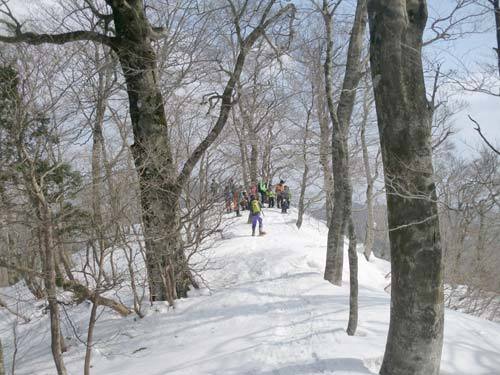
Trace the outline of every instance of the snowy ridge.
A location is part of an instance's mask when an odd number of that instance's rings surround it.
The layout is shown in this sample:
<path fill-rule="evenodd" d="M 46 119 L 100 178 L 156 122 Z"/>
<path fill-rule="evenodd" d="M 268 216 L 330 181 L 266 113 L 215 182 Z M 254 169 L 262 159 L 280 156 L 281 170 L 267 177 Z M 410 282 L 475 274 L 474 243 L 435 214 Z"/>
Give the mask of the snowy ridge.
<path fill-rule="evenodd" d="M 250 237 L 251 230 L 244 217 L 236 219 L 228 217 L 233 223 L 211 252 L 211 268 L 204 273 L 210 288 L 192 293 L 191 298 L 179 301 L 174 310 L 159 302 L 147 310 L 145 319 L 122 318 L 106 309 L 97 323 L 92 373 L 106 375 L 148 374 L 152 375 L 173 374 L 180 375 L 215 374 L 238 375 L 377 374 L 381 362 L 388 328 L 390 297 L 384 290 L 389 263 L 378 259 L 368 262 L 359 254 L 359 322 L 357 336 L 349 337 L 345 332 L 348 315 L 348 264 L 345 258 L 344 287 L 335 287 L 322 279 L 326 244 L 326 227 L 320 222 L 306 216 L 301 230 L 295 227 L 296 211 L 284 216 L 276 210 L 265 210 L 264 225 L 268 234 L 262 237 Z M 500 325 L 452 311 L 446 311 L 445 340 L 441 373 L 445 375 L 500 374 Z M 24 309 L 34 317 L 30 323 L 18 325 L 20 343 L 16 374 L 55 374 L 48 344 L 48 318 L 27 298 Z M 90 307 L 84 304 L 65 308 L 67 316 L 71 317 L 72 325 L 64 324 L 68 334 L 76 332 L 84 338 Z M 73 339 L 69 351 L 64 356 L 70 374 L 82 374 L 85 345 Z M 0 327 L 8 367 L 12 354 L 12 316 L 2 310 Z M 22 292 L 22 285 L 0 290 L 3 295 Z"/>

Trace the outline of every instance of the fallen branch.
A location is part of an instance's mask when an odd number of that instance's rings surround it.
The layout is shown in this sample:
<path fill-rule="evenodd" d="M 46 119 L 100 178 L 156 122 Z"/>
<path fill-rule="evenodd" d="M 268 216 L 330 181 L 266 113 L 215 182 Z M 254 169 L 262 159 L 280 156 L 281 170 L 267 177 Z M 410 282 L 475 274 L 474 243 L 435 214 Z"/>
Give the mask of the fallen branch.
<path fill-rule="evenodd" d="M 85 300 L 89 300 L 94 303 L 100 306 L 104 306 L 110 308 L 124 317 L 129 315 L 133 312 L 129 308 L 121 303 L 116 301 L 109 298 L 104 297 L 95 292 L 90 290 L 86 286 L 75 280 L 71 281 L 67 280 L 63 282 L 63 289 L 74 293 L 76 302 L 79 303 L 83 302 Z"/>

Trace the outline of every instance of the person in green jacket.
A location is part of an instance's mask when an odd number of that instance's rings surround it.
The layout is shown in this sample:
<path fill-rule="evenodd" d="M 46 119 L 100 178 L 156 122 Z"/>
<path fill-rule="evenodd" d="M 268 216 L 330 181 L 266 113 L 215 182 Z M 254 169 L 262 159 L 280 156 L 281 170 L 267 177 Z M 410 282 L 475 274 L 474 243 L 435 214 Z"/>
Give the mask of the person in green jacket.
<path fill-rule="evenodd" d="M 265 203 L 267 188 L 267 186 L 265 182 L 261 180 L 258 185 L 258 192 L 260 193 L 261 197 L 261 203 L 263 204 Z"/>

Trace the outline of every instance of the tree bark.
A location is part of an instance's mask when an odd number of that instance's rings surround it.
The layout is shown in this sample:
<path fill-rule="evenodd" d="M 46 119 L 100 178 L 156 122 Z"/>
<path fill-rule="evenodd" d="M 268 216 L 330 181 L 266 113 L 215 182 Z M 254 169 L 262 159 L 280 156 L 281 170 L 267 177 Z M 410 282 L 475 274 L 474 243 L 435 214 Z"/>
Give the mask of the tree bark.
<path fill-rule="evenodd" d="M 371 69 L 374 88 L 386 187 L 391 255 L 391 309 L 389 330 L 385 353 L 380 374 L 385 375 L 438 375 L 439 370 L 443 338 L 443 301 L 442 256 L 435 186 L 433 179 L 431 132 L 431 110 L 427 102 L 421 57 L 422 35 L 427 19 L 427 8 L 425 0 L 369 0 Z"/>

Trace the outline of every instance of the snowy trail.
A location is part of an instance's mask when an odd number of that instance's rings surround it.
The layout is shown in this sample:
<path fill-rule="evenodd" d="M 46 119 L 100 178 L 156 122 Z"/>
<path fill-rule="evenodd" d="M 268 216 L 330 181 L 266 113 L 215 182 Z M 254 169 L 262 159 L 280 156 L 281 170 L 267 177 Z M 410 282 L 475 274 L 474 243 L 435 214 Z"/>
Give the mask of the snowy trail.
<path fill-rule="evenodd" d="M 104 313 L 97 325 L 97 342 L 94 348 L 93 373 L 105 375 L 152 374 L 199 375 L 301 375 L 324 374 L 347 375 L 376 374 L 381 363 L 388 326 L 390 297 L 382 289 L 388 284 L 384 277 L 390 265 L 378 259 L 368 262 L 359 256 L 360 300 L 359 327 L 356 336 L 350 338 L 345 332 L 348 315 L 348 269 L 345 261 L 344 287 L 335 287 L 322 279 L 326 242 L 326 229 L 323 224 L 307 217 L 300 231 L 295 227 L 296 214 L 283 215 L 277 210 L 265 210 L 264 222 L 267 235 L 253 238 L 245 215 L 235 220 L 225 237 L 213 251 L 213 263 L 218 266 L 205 273 L 211 288 L 179 302 L 177 308 L 173 310 L 162 304 L 155 305 L 144 319 L 120 318 L 108 312 Z M 461 314 L 447 311 L 442 375 L 500 374 L 500 325 Z M 35 354 L 23 347 L 23 361 L 16 374 L 54 374 L 48 346 L 44 344 L 43 350 L 39 347 Z M 70 374 L 82 374 L 84 348 L 82 344 L 75 343 L 65 358 Z M 77 330 L 84 332 L 90 307 L 82 304 L 70 312 Z"/>

